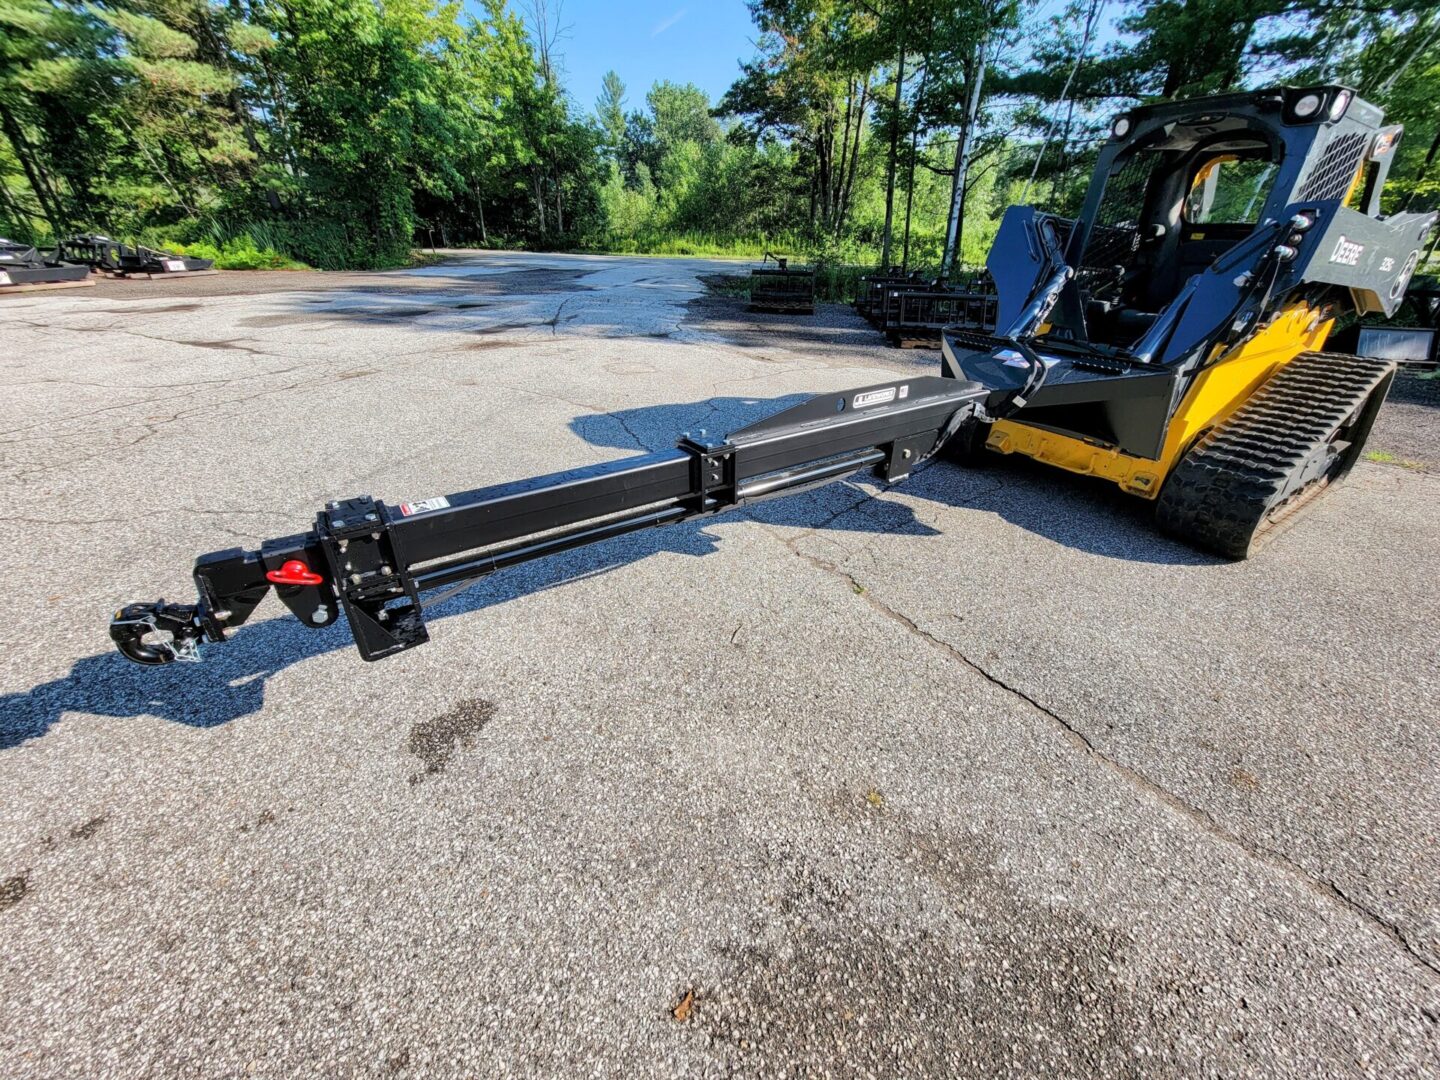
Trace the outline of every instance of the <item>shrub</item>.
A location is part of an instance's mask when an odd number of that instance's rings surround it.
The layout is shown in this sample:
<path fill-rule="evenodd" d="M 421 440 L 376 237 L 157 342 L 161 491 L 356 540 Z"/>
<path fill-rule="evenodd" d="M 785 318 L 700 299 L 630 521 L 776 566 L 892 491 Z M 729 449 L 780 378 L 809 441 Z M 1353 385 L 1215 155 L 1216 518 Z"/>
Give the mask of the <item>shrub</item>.
<path fill-rule="evenodd" d="M 183 256 L 213 260 L 217 269 L 232 270 L 257 270 L 308 269 L 305 264 L 292 259 L 269 246 L 259 247 L 249 234 L 245 233 L 230 239 L 217 246 L 201 241 L 189 244 L 167 244 L 167 249 Z"/>

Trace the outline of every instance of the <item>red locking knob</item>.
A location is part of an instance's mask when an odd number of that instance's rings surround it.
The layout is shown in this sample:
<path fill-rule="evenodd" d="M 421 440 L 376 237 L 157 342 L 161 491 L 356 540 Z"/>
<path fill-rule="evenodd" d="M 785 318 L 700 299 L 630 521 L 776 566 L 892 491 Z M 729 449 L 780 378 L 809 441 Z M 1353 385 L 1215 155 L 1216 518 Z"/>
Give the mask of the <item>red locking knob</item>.
<path fill-rule="evenodd" d="M 303 560 L 293 559 L 285 562 L 281 569 L 268 571 L 265 575 L 269 581 L 276 584 L 300 586 L 307 585 L 318 585 L 324 580 L 322 575 L 311 571 L 307 564 Z"/>

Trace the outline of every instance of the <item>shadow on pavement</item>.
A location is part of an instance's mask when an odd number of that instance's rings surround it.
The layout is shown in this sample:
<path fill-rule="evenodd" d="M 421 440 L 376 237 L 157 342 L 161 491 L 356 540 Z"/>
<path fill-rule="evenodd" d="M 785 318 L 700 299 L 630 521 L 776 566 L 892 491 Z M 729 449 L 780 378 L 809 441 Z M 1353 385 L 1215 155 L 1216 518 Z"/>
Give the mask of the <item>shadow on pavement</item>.
<path fill-rule="evenodd" d="M 1423 376 L 1414 372 L 1402 371 L 1392 386 L 1387 402 L 1392 403 L 1419 405 L 1440 408 L 1440 377 L 1429 375 Z"/>
<path fill-rule="evenodd" d="M 1105 557 L 1172 565 L 1213 565 L 1225 562 L 1161 537 L 1153 523 L 1153 504 L 1124 493 L 1107 481 L 1067 474 L 1026 458 L 989 455 L 982 466 L 972 469 L 934 462 L 901 485 L 901 490 L 942 505 L 992 512 L 1013 524 L 1071 548 Z M 689 403 L 641 407 L 575 417 L 570 429 L 591 444 L 613 449 L 654 451 L 671 448 L 682 432 L 704 429 L 713 434 L 732 434 L 749 424 L 809 398 L 811 394 L 794 394 L 778 399 L 724 397 Z M 813 505 L 794 497 L 747 508 L 745 515 L 752 519 L 800 527 L 841 528 L 859 532 L 936 534 L 904 506 L 883 500 L 865 502 L 865 511 L 816 526 Z M 881 521 L 884 516 L 903 511 L 904 521 Z"/>
<path fill-rule="evenodd" d="M 813 394 L 805 393 L 774 398 L 744 397 L 718 397 L 695 402 L 641 407 L 580 415 L 570 421 L 569 427 L 578 436 L 593 446 L 630 451 L 655 451 L 671 449 L 684 432 L 697 432 L 703 429 L 715 435 L 732 434 L 759 420 L 809 399 Z"/>
<path fill-rule="evenodd" d="M 243 625 L 225 644 L 204 646 L 205 662 L 152 668 L 137 667 L 111 651 L 79 659 L 66 676 L 0 698 L 0 750 L 40 737 L 68 711 L 123 718 L 149 715 L 198 728 L 214 727 L 257 712 L 264 704 L 266 680 L 289 667 L 325 653 L 353 648 L 352 638 L 343 623 L 315 631 L 286 616 Z M 1166 540 L 1153 530 L 1147 505 L 1099 483 L 1059 475 L 1032 463 L 1000 460 L 975 472 L 936 462 L 918 471 L 900 490 L 940 505 L 993 513 L 1018 526 L 1071 548 L 1113 558 L 1181 565 L 1209 565 L 1221 562 Z M 661 552 L 700 557 L 715 551 L 717 538 L 706 531 L 712 521 L 701 519 L 635 534 L 510 568 L 427 610 L 428 623 L 483 610 L 516 598 L 629 565 Z M 687 427 L 729 432 L 795 403 L 803 394 L 777 399 L 729 398 L 576 417 L 571 429 L 594 445 L 634 450 L 666 448 Z M 837 483 L 815 491 L 755 504 L 728 517 L 790 527 L 880 535 L 938 536 L 905 502 L 878 498 L 853 483 Z M 962 557 L 968 538 L 955 535 L 957 559 Z"/>

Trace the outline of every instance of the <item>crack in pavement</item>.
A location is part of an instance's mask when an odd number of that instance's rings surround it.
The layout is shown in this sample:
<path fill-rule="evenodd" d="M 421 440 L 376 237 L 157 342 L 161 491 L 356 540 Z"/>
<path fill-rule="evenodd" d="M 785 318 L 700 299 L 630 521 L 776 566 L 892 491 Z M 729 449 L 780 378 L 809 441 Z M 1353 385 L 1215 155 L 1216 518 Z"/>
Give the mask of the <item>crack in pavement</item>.
<path fill-rule="evenodd" d="M 563 299 L 550 319 L 545 321 L 540 325 L 549 325 L 552 332 L 552 336 L 558 335 L 558 326 L 561 315 L 574 296 Z"/>
<path fill-rule="evenodd" d="M 48 443 L 91 437 L 107 433 L 118 436 L 130 429 L 141 428 L 141 433 L 133 439 L 65 460 L 47 460 L 15 471 L 9 478 L 19 482 L 59 469 L 71 467 L 130 449 L 158 435 L 165 426 L 264 398 L 298 391 L 305 392 L 356 377 L 352 371 L 332 372 L 261 390 L 243 396 L 209 401 L 165 415 L 156 416 L 140 422 L 126 421 L 115 427 L 82 428 L 74 431 L 37 436 L 0 440 L 0 445 L 17 445 L 21 443 Z M 161 401 L 192 398 L 198 395 L 197 391 L 143 400 L 97 410 L 92 415 L 117 409 L 156 404 Z"/>
<path fill-rule="evenodd" d="M 820 571 L 842 580 L 874 610 L 993 685 L 1017 699 L 1048 721 L 1051 727 L 1094 762 L 1129 785 L 1192 823 L 1209 837 L 1284 874 L 1316 896 L 1359 918 L 1363 923 L 1395 945 L 1418 968 L 1430 976 L 1440 976 L 1440 963 L 1412 943 L 1397 924 L 1347 894 L 1330 879 L 1318 876 L 1284 854 L 1229 829 L 1207 811 L 1187 801 L 1138 770 L 1116 759 L 1098 747 L 1080 728 L 1022 690 L 987 670 L 952 644 L 924 629 L 913 619 L 876 597 L 873 591 L 835 563 L 800 550 L 796 544 L 809 533 L 780 541 L 795 555 Z"/>
<path fill-rule="evenodd" d="M 160 335 L 149 334 L 119 325 L 97 326 L 59 326 L 38 323 L 31 320 L 19 320 L 23 324 L 37 330 L 59 330 L 63 332 L 114 335 L 124 335 L 160 343 L 202 348 L 240 351 L 255 356 L 275 356 L 280 355 L 236 344 L 235 341 L 255 339 L 243 338 L 232 341 L 211 341 L 176 339 Z M 44 333 L 45 338 L 54 336 Z"/>
<path fill-rule="evenodd" d="M 196 380 L 176 383 L 127 386 L 98 383 L 71 383 L 66 380 L 40 380 L 41 384 L 57 383 L 61 385 L 85 385 L 99 388 L 142 391 L 151 390 L 186 390 L 190 392 L 139 398 L 133 401 L 111 405 L 0 431 L 0 437 L 15 435 L 22 432 L 45 428 L 46 434 L 29 438 L 0 438 L 0 445 L 9 445 L 29 441 L 43 441 L 94 434 L 105 429 L 95 428 L 58 434 L 51 431 L 57 424 L 86 419 L 114 411 L 193 397 L 208 387 L 223 386 L 287 374 L 301 369 L 300 364 L 222 379 Z M 37 385 L 32 382 L 7 385 Z"/>
<path fill-rule="evenodd" d="M 137 515 L 184 514 L 188 515 L 225 517 L 232 516 L 284 516 L 281 511 L 233 509 L 216 510 L 190 507 L 173 507 L 137 510 Z M 55 520 L 12 515 L 7 515 L 7 521 L 29 524 L 52 526 L 110 524 L 133 521 L 135 517 L 112 517 L 93 519 L 74 518 Z"/>
<path fill-rule="evenodd" d="M 583 410 L 592 414 L 613 419 L 636 444 L 636 449 L 647 451 L 651 449 L 632 429 L 627 421 L 615 411 L 602 408 L 554 393 L 545 393 L 504 383 L 494 382 L 490 385 L 498 386 L 516 393 L 543 400 L 550 400 L 563 402 L 577 409 Z"/>

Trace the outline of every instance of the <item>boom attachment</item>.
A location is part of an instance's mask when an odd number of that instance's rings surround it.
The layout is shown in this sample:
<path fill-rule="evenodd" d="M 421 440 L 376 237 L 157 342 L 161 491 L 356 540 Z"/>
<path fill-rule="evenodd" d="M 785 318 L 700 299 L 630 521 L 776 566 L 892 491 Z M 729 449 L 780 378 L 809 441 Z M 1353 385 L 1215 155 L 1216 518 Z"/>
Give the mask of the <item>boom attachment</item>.
<path fill-rule="evenodd" d="M 147 666 L 199 658 L 200 641 L 218 642 L 247 619 L 273 585 L 280 600 L 308 627 L 327 627 L 344 612 L 363 660 L 374 661 L 428 641 L 423 615 L 427 593 L 470 582 L 509 566 L 644 529 L 727 511 L 745 503 L 815 487 L 872 467 L 887 483 L 902 480 L 967 425 L 996 418 L 993 392 L 975 382 L 929 376 L 816 396 L 724 438 L 686 432 L 675 449 L 411 503 L 389 505 L 366 496 L 329 503 L 308 532 L 265 542 L 258 551 L 233 549 L 200 556 L 194 568 L 197 604 L 145 603 L 129 605 L 114 614 L 109 632 L 121 654 Z"/>

